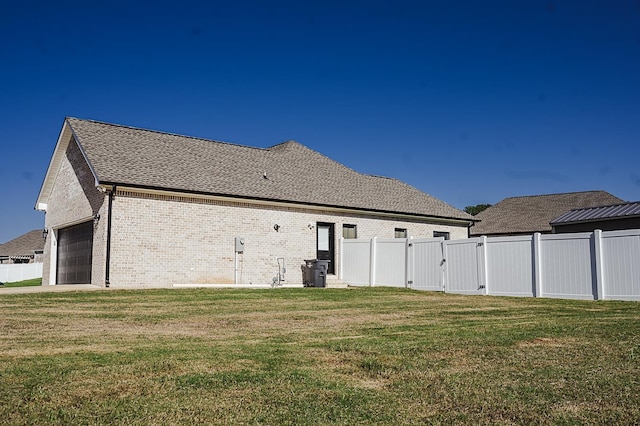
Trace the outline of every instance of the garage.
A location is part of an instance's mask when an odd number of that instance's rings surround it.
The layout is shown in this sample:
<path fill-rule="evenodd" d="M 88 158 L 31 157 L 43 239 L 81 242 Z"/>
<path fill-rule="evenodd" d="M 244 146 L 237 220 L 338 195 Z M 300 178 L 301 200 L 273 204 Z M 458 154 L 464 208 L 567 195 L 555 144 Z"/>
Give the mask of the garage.
<path fill-rule="evenodd" d="M 93 232 L 93 222 L 89 221 L 58 230 L 57 240 L 58 244 L 57 263 L 57 284 L 91 284 L 92 260 Z"/>

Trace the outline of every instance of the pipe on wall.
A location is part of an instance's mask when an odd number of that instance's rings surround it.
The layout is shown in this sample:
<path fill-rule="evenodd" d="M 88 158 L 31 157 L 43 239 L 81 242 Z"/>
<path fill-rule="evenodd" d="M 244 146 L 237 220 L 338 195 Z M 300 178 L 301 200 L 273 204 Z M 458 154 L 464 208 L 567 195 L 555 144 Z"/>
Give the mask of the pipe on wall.
<path fill-rule="evenodd" d="M 105 287 L 110 287 L 110 262 L 111 240 L 112 216 L 113 204 L 113 200 L 116 189 L 116 186 L 113 186 L 109 192 L 108 197 L 108 209 L 106 246 L 105 273 Z"/>

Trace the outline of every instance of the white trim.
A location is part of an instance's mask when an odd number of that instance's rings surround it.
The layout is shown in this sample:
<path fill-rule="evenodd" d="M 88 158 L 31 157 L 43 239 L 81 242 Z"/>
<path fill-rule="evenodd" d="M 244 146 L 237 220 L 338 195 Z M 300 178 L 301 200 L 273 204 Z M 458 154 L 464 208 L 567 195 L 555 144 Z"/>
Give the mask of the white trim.
<path fill-rule="evenodd" d="M 51 223 L 49 226 L 52 230 L 56 230 L 56 231 L 60 229 L 65 228 L 82 223 L 88 222 L 94 220 L 94 216 L 85 216 L 83 218 L 60 224 L 52 225 Z"/>
<path fill-rule="evenodd" d="M 52 239 L 50 241 L 49 258 L 49 285 L 57 285 L 57 258 L 58 254 L 57 245 L 57 229 L 51 228 L 50 232 L 48 233 L 48 237 Z"/>

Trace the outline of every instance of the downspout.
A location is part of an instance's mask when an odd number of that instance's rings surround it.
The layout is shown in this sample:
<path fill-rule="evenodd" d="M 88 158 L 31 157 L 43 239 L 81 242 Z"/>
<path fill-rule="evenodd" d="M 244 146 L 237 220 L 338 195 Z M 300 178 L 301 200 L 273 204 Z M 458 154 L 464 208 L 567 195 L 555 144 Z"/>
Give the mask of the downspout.
<path fill-rule="evenodd" d="M 116 186 L 114 185 L 109 192 L 107 227 L 106 255 L 105 274 L 105 287 L 109 288 L 110 284 L 110 263 L 111 241 L 112 215 L 112 208 L 114 195 L 116 190 Z"/>

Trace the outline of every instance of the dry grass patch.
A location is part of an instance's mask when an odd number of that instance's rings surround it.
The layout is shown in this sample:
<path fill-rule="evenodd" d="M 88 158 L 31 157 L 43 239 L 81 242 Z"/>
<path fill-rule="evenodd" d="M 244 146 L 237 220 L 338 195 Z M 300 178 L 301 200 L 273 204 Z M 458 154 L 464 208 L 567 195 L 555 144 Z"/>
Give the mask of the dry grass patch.
<path fill-rule="evenodd" d="M 640 311 L 637 303 L 470 297 L 389 289 L 335 290 L 331 289 L 259 290 L 160 290 L 16 295 L 0 298 L 0 416 L 5 424 L 392 424 L 478 424 L 639 423 L 640 365 Z"/>

